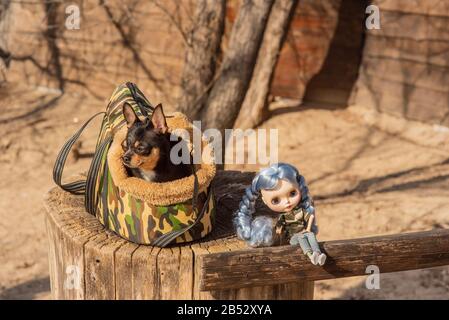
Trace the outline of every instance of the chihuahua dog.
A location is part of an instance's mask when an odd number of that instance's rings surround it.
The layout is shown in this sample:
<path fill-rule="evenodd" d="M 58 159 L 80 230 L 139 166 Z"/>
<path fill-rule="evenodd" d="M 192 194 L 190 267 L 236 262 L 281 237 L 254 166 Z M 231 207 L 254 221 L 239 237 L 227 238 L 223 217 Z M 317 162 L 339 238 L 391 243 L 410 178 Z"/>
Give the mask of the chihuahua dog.
<path fill-rule="evenodd" d="M 122 147 L 125 152 L 122 159 L 124 164 L 128 169 L 128 173 L 136 177 L 153 182 L 166 182 L 186 177 L 192 174 L 190 165 L 182 163 L 178 164 L 174 164 L 170 158 L 170 153 L 173 146 L 178 143 L 182 143 L 181 137 L 176 141 L 170 141 L 170 135 L 161 103 L 154 108 L 151 119 L 140 120 L 129 103 L 123 104 L 123 112 L 128 128 L 126 138 L 122 143 Z"/>

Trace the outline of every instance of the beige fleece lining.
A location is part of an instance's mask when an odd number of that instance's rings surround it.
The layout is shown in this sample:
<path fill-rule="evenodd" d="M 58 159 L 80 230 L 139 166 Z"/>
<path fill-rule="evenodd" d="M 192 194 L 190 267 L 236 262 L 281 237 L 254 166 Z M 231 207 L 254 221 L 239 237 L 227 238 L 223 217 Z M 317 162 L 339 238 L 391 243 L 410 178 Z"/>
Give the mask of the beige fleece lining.
<path fill-rule="evenodd" d="M 193 193 L 194 179 L 193 175 L 185 178 L 163 183 L 149 182 L 139 178 L 133 177 L 129 177 L 122 161 L 123 151 L 121 144 L 126 137 L 127 127 L 124 126 L 118 130 L 114 136 L 113 141 L 108 152 L 108 164 L 112 179 L 118 188 L 149 204 L 163 206 L 185 202 L 192 199 Z M 216 169 L 213 158 L 212 147 L 204 140 L 202 140 L 202 153 L 203 155 L 201 164 L 195 165 L 199 184 L 199 192 L 204 191 L 209 185 L 216 173 Z M 170 132 L 176 131 L 176 129 L 184 129 L 188 131 L 192 140 L 192 125 L 183 113 L 175 112 L 166 119 Z M 188 148 L 191 148 L 191 143 Z"/>

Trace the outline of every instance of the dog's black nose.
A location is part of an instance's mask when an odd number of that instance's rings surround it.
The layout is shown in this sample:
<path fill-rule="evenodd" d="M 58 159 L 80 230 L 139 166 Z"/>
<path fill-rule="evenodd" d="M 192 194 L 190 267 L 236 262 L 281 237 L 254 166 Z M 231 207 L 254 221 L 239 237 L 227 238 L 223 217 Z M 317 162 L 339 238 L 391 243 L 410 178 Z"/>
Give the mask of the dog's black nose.
<path fill-rule="evenodd" d="M 123 156 L 123 160 L 125 163 L 129 163 L 131 159 L 129 155 L 125 155 Z"/>

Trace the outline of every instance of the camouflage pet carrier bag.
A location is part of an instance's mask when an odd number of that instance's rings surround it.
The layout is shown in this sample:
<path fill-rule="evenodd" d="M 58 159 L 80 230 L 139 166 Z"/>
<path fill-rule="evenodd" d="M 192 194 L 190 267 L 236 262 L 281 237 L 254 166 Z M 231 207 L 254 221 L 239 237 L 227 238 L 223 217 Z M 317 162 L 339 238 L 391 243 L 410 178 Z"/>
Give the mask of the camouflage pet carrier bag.
<path fill-rule="evenodd" d="M 123 150 L 120 145 L 126 135 L 127 129 L 122 111 L 122 107 L 125 102 L 129 103 L 139 117 L 150 117 L 154 108 L 152 106 L 135 84 L 129 82 L 116 88 L 105 111 L 93 116 L 65 143 L 57 157 L 53 172 L 53 179 L 58 186 L 71 193 L 84 195 L 86 211 L 97 217 L 106 228 L 135 243 L 164 247 L 170 244 L 188 242 L 202 238 L 212 231 L 215 208 L 215 200 L 210 184 L 215 175 L 215 167 L 211 146 L 203 139 L 201 143 L 202 160 L 201 164 L 192 164 L 192 175 L 178 180 L 162 183 L 150 182 L 134 177 L 129 176 L 121 160 Z M 94 154 L 86 179 L 69 183 L 62 183 L 62 174 L 67 157 L 72 147 L 88 124 L 98 115 L 104 115 Z M 166 116 L 169 132 L 175 132 L 180 128 L 192 134 L 192 125 L 182 113 L 176 112 Z M 194 150 L 190 150 L 190 158 L 192 161 Z"/>

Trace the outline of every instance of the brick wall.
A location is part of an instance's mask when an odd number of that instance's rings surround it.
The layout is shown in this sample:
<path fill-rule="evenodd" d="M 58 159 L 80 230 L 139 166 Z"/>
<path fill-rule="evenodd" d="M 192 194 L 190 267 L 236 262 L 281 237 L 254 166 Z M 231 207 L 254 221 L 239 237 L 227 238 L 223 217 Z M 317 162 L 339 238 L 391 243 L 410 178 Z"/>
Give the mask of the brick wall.
<path fill-rule="evenodd" d="M 434 0 L 418 1 L 394 0 L 373 0 L 374 4 L 378 5 L 380 10 L 381 26 L 380 30 L 371 30 L 367 31 L 360 74 L 353 93 L 353 102 L 359 104 L 373 107 L 380 111 L 408 118 L 434 123 L 449 125 L 449 3 L 445 1 Z"/>

